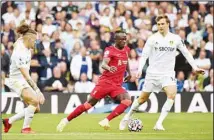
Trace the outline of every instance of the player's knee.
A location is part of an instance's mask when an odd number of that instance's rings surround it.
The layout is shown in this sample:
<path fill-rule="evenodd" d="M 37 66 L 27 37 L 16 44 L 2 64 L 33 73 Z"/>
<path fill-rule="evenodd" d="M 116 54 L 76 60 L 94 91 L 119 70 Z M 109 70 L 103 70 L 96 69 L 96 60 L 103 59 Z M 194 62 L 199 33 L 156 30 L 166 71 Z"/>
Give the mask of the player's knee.
<path fill-rule="evenodd" d="M 125 99 L 121 101 L 121 103 L 127 106 L 130 106 L 132 102 L 132 101 L 128 99 Z"/>
<path fill-rule="evenodd" d="M 176 95 L 176 93 L 169 93 L 168 95 L 167 93 L 167 98 L 170 99 L 174 100 Z"/>
<path fill-rule="evenodd" d="M 39 100 L 37 99 L 32 99 L 29 104 L 30 104 L 36 107 L 39 105 Z"/>
<path fill-rule="evenodd" d="M 84 104 L 85 109 L 87 110 L 91 108 L 92 106 L 90 103 L 86 102 Z"/>
<path fill-rule="evenodd" d="M 35 114 L 40 112 L 40 108 L 37 107 L 35 113 Z"/>
<path fill-rule="evenodd" d="M 138 102 L 141 104 L 148 100 L 148 97 L 150 96 L 141 96 L 138 98 Z"/>

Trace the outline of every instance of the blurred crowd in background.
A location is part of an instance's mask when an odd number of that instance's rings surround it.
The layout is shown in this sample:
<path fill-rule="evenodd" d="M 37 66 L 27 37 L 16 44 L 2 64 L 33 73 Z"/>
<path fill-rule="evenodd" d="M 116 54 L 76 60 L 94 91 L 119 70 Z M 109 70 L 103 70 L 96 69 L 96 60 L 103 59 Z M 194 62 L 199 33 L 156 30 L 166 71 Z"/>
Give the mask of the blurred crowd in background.
<path fill-rule="evenodd" d="M 195 75 L 192 71 L 191 67 L 181 53 L 177 52 L 175 68 L 176 72 L 178 92 L 189 91 L 213 91 L 213 2 L 189 2 L 182 1 L 160 2 L 68 2 L 3 2 L 1 8 L 1 49 L 2 93 L 9 90 L 4 84 L 5 77 L 8 77 L 9 71 L 10 57 L 13 51 L 13 44 L 17 38 L 16 28 L 23 19 L 30 27 L 38 32 L 38 39 L 35 44 L 35 48 L 32 53 L 31 70 L 31 76 L 38 85 L 42 91 L 59 91 L 65 93 L 69 93 L 73 92 L 80 93 L 91 92 L 98 80 L 99 75 L 103 72 L 100 66 L 104 50 L 107 47 L 114 44 L 113 32 L 120 28 L 125 29 L 127 33 L 127 44 L 131 50 L 129 60 L 132 76 L 131 81 L 122 85 L 128 90 L 136 90 L 141 89 L 144 82 L 145 74 L 148 63 L 144 68 L 141 80 L 134 78 L 138 68 L 138 61 L 143 51 L 145 42 L 150 35 L 157 31 L 157 26 L 154 20 L 158 14 L 166 14 L 170 20 L 170 31 L 179 35 L 183 40 L 188 49 L 194 57 L 198 66 L 206 70 L 205 75 Z"/>

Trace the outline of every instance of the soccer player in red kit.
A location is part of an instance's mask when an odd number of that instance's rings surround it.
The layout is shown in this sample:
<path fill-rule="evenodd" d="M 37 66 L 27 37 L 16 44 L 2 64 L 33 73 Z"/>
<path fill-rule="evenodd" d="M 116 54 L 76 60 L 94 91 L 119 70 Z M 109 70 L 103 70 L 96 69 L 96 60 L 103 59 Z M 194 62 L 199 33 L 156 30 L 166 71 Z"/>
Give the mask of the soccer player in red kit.
<path fill-rule="evenodd" d="M 126 45 L 126 33 L 123 31 L 116 31 L 115 34 L 115 46 L 110 46 L 105 49 L 103 62 L 102 63 L 102 67 L 104 70 L 98 81 L 98 83 L 91 93 L 89 99 L 83 104 L 79 106 L 71 113 L 66 117 L 68 118 L 63 118 L 60 122 L 57 127 L 57 131 L 62 132 L 64 128 L 68 123 L 68 122 L 72 120 L 95 105 L 98 101 L 108 95 L 109 96 L 113 99 L 119 101 L 120 101 L 120 103 L 106 118 L 99 122 L 99 125 L 107 129 L 110 127 L 109 122 L 110 121 L 114 118 L 123 113 L 131 104 L 131 99 L 128 93 L 125 89 L 122 88 L 122 83 L 130 80 L 131 77 L 128 62 L 128 55 L 130 51 L 129 47 L 124 45 Z M 128 76 L 124 78 L 124 74 L 127 70 Z"/>

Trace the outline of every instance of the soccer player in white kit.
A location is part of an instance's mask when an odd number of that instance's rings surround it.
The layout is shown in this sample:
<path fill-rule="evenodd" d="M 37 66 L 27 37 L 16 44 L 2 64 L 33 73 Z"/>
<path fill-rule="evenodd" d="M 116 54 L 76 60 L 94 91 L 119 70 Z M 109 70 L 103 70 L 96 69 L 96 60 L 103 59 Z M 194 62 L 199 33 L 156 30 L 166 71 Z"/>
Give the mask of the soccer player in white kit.
<path fill-rule="evenodd" d="M 133 113 L 133 110 L 135 110 L 142 104 L 148 100 L 150 93 L 154 92 L 158 93 L 161 89 L 166 93 L 167 99 L 165 103 L 162 108 L 160 116 L 154 127 L 154 130 L 165 130 L 162 124 L 167 115 L 171 108 L 174 102 L 175 96 L 177 92 L 176 82 L 174 69 L 175 63 L 176 53 L 176 49 L 179 49 L 188 61 L 197 75 L 199 73 L 204 73 L 204 70 L 198 68 L 192 56 L 184 44 L 181 38 L 177 35 L 169 32 L 169 25 L 170 23 L 168 17 L 165 15 L 159 15 L 156 19 L 158 31 L 149 37 L 146 43 L 144 48 L 143 53 L 140 59 L 137 77 L 141 77 L 142 70 L 146 62 L 147 58 L 149 58 L 149 66 L 146 72 L 145 82 L 143 88 L 143 90 L 139 98 L 134 101 L 129 112 L 127 113 L 121 121 L 119 127 L 120 131 L 125 129 L 130 118 Z"/>
<path fill-rule="evenodd" d="M 37 32 L 31 29 L 29 25 L 22 23 L 17 29 L 17 33 L 21 35 L 14 44 L 14 49 L 11 58 L 10 71 L 9 78 L 5 79 L 5 83 L 11 90 L 16 92 L 20 97 L 27 105 L 25 109 L 20 112 L 9 118 L 3 119 L 4 128 L 4 132 L 7 133 L 11 127 L 14 122 L 23 118 L 24 118 L 24 121 L 21 133 L 35 133 L 31 129 L 30 125 L 33 118 L 34 114 L 40 110 L 39 104 L 43 104 L 45 100 L 44 96 L 43 95 L 35 83 L 31 78 L 29 72 L 30 68 L 31 54 L 31 50 L 34 49 L 35 43 L 37 36 Z"/>

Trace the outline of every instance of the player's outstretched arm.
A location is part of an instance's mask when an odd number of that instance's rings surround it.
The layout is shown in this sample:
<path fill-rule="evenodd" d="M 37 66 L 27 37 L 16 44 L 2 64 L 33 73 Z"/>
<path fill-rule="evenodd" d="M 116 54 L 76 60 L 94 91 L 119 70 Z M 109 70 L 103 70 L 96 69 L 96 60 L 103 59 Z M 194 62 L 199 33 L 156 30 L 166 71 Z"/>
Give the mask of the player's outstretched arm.
<path fill-rule="evenodd" d="M 44 104 L 45 99 L 43 94 L 42 94 L 40 90 L 37 86 L 35 82 L 34 82 L 30 76 L 29 71 L 27 68 L 21 67 L 20 70 L 22 74 L 28 83 L 38 95 L 39 96 L 40 104 Z"/>
<path fill-rule="evenodd" d="M 204 70 L 199 68 L 198 67 L 196 64 L 196 63 L 191 53 L 189 52 L 184 43 L 181 39 L 178 47 L 178 48 L 187 60 L 190 65 L 191 65 L 193 69 L 196 74 L 204 74 Z"/>
<path fill-rule="evenodd" d="M 107 70 L 113 73 L 117 71 L 117 68 L 114 66 L 109 66 L 108 64 L 110 60 L 110 58 L 104 58 L 102 62 L 101 67 L 105 70 Z"/>

